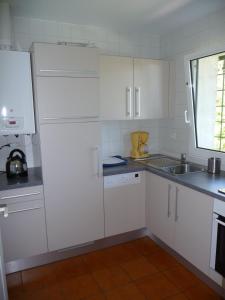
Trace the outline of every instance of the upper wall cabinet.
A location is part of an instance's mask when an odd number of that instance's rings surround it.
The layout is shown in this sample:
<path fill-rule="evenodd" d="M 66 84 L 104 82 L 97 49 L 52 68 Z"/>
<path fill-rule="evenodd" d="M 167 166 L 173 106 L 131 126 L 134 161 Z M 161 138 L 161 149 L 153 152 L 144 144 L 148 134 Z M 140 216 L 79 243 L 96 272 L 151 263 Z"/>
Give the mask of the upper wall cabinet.
<path fill-rule="evenodd" d="M 79 47 L 73 46 L 52 44 L 42 43 L 34 43 L 33 47 L 33 51 L 35 54 L 34 58 L 35 74 L 41 76 L 54 76 L 77 77 L 98 77 L 99 71 L 98 48 Z"/>
<path fill-rule="evenodd" d="M 100 96 L 101 118 L 104 120 L 118 120 L 141 119 L 158 119 L 168 117 L 168 92 L 169 66 L 167 62 L 159 60 L 141 59 L 134 59 L 129 57 L 107 56 L 100 56 Z"/>
<path fill-rule="evenodd" d="M 34 85 L 36 109 L 40 124 L 56 121 L 66 122 L 73 119 L 90 118 L 99 118 L 99 57 L 98 50 L 94 48 L 71 46 L 65 46 L 54 44 L 35 44 L 33 46 L 33 53 L 32 53 L 34 76 Z"/>

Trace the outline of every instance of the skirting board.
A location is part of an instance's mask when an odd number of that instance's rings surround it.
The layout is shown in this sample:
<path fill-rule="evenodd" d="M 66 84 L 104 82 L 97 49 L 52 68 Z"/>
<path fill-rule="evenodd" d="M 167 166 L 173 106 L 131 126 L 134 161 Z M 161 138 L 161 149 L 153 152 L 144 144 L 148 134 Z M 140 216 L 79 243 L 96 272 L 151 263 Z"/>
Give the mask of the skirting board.
<path fill-rule="evenodd" d="M 95 241 L 75 247 L 68 248 L 57 251 L 50 252 L 46 253 L 40 255 L 8 262 L 5 266 L 6 268 L 6 274 L 8 274 L 39 266 L 54 262 L 68 258 L 84 254 L 93 251 L 109 247 L 115 245 L 133 240 L 147 235 L 146 232 L 147 232 L 145 228 L 142 229 L 126 233 L 103 239 Z"/>

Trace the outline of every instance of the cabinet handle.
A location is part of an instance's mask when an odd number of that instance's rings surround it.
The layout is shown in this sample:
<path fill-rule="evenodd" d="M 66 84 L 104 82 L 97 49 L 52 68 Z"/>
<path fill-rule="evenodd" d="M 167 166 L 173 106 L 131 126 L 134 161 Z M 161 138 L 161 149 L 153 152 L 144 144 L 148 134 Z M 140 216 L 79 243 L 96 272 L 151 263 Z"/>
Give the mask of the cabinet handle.
<path fill-rule="evenodd" d="M 0 213 L 3 213 L 3 215 L 6 219 L 7 218 L 9 213 L 8 212 L 8 208 L 6 204 L 1 204 L 0 207 Z"/>
<path fill-rule="evenodd" d="M 140 97 L 140 87 L 135 87 L 135 115 L 136 117 L 140 117 L 140 100 L 141 102 Z"/>
<path fill-rule="evenodd" d="M 126 115 L 129 117 L 131 117 L 132 112 L 132 108 L 130 107 L 132 107 L 131 103 L 132 105 L 132 100 L 131 87 L 127 87 L 126 90 Z"/>
<path fill-rule="evenodd" d="M 190 120 L 188 118 L 188 112 L 186 109 L 184 112 L 185 122 L 186 124 L 190 124 Z"/>
<path fill-rule="evenodd" d="M 29 208 L 12 211 L 9 211 L 8 214 L 11 214 L 23 212 L 34 210 L 40 209 L 44 208 L 42 206 L 38 206 L 38 207 Z"/>
<path fill-rule="evenodd" d="M 179 221 L 178 220 L 178 195 L 179 191 L 178 187 L 176 187 L 176 191 L 175 202 L 175 222 Z"/>
<path fill-rule="evenodd" d="M 0 199 L 3 200 L 12 199 L 16 198 L 25 197 L 37 195 L 42 194 L 39 192 L 36 192 L 32 193 L 22 194 L 9 196 L 1 197 Z"/>
<path fill-rule="evenodd" d="M 170 207 L 171 193 L 171 184 L 169 184 L 168 187 L 168 208 L 167 215 L 169 219 L 171 215 Z"/>
<path fill-rule="evenodd" d="M 100 177 L 101 175 L 100 159 L 100 153 L 99 146 L 95 146 L 94 148 L 93 146 L 94 158 L 93 162 L 94 170 L 94 176 Z"/>

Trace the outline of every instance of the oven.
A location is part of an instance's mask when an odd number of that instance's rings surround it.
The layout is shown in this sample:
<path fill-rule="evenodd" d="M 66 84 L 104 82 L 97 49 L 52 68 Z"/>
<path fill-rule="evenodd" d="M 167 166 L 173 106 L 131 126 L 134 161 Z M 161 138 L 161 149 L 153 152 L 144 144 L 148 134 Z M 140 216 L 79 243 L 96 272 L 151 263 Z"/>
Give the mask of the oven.
<path fill-rule="evenodd" d="M 225 277 L 225 202 L 221 200 L 215 199 L 214 198 L 213 218 L 212 229 L 211 250 L 210 267 L 220 274 L 224 277 Z"/>

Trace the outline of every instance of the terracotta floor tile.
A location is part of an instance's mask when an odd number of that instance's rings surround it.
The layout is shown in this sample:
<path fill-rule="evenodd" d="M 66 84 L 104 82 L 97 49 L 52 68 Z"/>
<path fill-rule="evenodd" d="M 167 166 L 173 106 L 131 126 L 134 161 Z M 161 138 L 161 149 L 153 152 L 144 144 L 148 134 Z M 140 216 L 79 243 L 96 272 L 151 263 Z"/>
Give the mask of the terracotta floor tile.
<path fill-rule="evenodd" d="M 97 283 L 91 275 L 87 274 L 81 276 L 72 278 L 62 282 L 62 289 L 63 299 L 66 300 L 74 300 L 86 298 L 94 295 L 100 293 L 101 291 Z"/>
<path fill-rule="evenodd" d="M 68 259 L 55 263 L 53 267 L 54 267 L 54 271 L 57 278 L 61 279 L 63 278 L 64 279 L 72 277 L 80 276 L 88 273 L 89 271 L 88 267 L 87 266 L 84 262 L 82 258 L 83 257 L 76 257 Z"/>
<path fill-rule="evenodd" d="M 193 274 L 181 265 L 174 268 L 172 268 L 164 272 L 164 275 L 178 287 L 182 289 L 183 290 L 196 285 L 200 283 L 200 280 Z"/>
<path fill-rule="evenodd" d="M 156 252 L 160 249 L 161 249 L 154 241 L 147 237 L 143 237 L 145 238 L 138 239 L 131 242 L 131 243 L 136 249 L 140 254 L 145 255 L 150 255 Z"/>
<path fill-rule="evenodd" d="M 189 300 L 185 295 L 184 293 L 179 293 L 179 294 L 166 298 L 166 300 Z M 201 300 L 200 298 L 199 300 Z"/>
<path fill-rule="evenodd" d="M 98 294 L 91 296 L 87 298 L 84 299 L 86 300 L 106 300 L 106 296 L 102 293 L 98 293 Z"/>
<path fill-rule="evenodd" d="M 129 285 L 116 289 L 106 294 L 106 299 L 109 300 L 145 300 L 145 299 L 144 295 L 140 292 L 134 284 L 129 284 Z"/>
<path fill-rule="evenodd" d="M 102 256 L 103 262 L 106 267 L 110 267 L 118 265 L 129 260 L 133 258 L 133 254 L 135 254 L 130 252 L 132 251 L 128 251 L 127 248 L 122 245 L 117 245 L 103 250 L 102 252 Z"/>
<path fill-rule="evenodd" d="M 147 299 L 156 300 L 161 299 L 178 294 L 179 292 L 178 288 L 163 275 L 161 273 L 157 273 L 157 274 L 149 276 L 146 277 L 135 282 L 140 291 L 145 295 Z"/>
<path fill-rule="evenodd" d="M 26 292 L 26 290 L 22 295 L 21 293 L 21 298 L 18 298 L 18 300 L 56 300 L 64 300 L 63 295 L 59 288 L 55 287 L 47 287 L 49 288 L 39 289 L 34 289 L 36 290 Z"/>
<path fill-rule="evenodd" d="M 116 267 L 108 268 L 97 271 L 93 273 L 92 274 L 95 279 L 99 285 L 101 289 L 105 290 L 109 290 L 115 288 L 119 286 L 126 285 L 130 280 L 129 276 L 119 267 L 117 265 Z"/>
<path fill-rule="evenodd" d="M 56 282 L 56 277 L 55 268 L 54 264 L 51 264 L 43 266 L 26 270 L 21 272 L 22 276 L 23 288 L 27 291 L 31 291 L 36 288 L 44 288 L 50 286 L 51 284 Z"/>
<path fill-rule="evenodd" d="M 94 271 L 105 268 L 105 263 L 104 265 L 105 259 L 103 253 L 103 251 L 96 251 L 89 253 L 82 256 L 82 258 L 87 267 L 88 267 L 89 271 Z"/>
<path fill-rule="evenodd" d="M 180 263 L 172 256 L 165 251 L 161 249 L 155 253 L 151 255 L 147 255 L 146 257 L 150 263 L 151 263 L 160 271 L 164 271 L 170 268 L 173 268 L 177 266 L 180 266 Z"/>
<path fill-rule="evenodd" d="M 198 300 L 202 299 L 207 300 L 221 300 L 222 298 L 211 289 L 207 286 L 204 284 L 202 283 L 198 285 L 190 288 L 185 291 L 184 292 L 185 296 L 190 300 Z"/>
<path fill-rule="evenodd" d="M 157 268 L 152 264 L 144 257 L 141 257 L 134 260 L 129 261 L 121 265 L 121 266 L 133 280 L 149 275 L 159 272 Z"/>

